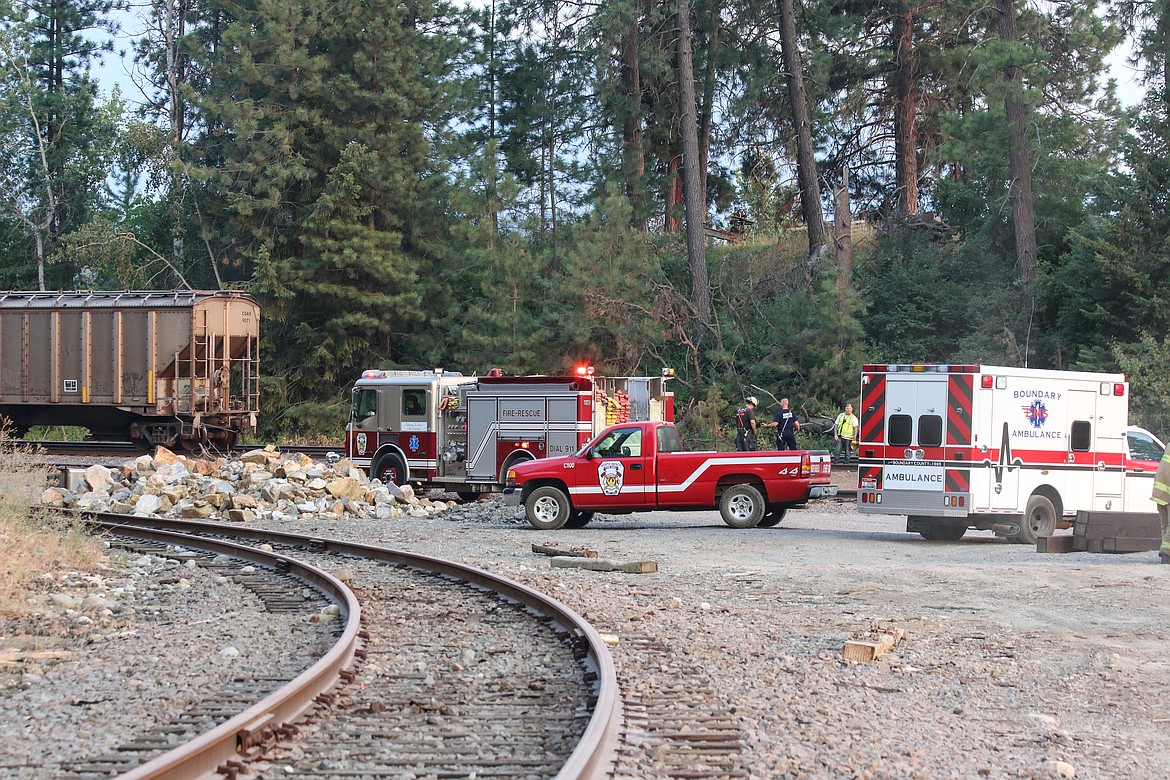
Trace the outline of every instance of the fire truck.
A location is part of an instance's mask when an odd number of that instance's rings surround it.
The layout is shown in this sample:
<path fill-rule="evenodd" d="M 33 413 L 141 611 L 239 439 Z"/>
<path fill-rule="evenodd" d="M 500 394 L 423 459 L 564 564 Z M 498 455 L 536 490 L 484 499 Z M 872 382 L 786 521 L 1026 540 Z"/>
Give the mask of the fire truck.
<path fill-rule="evenodd" d="M 666 368 L 659 377 L 606 377 L 595 375 L 592 367 L 580 366 L 568 375 L 510 376 L 497 369 L 478 377 L 437 369 L 430 371 L 365 370 L 352 389 L 351 417 L 347 425 L 346 452 L 353 463 L 384 483 L 413 484 L 450 490 L 466 500 L 501 490 L 509 468 L 523 461 L 573 454 L 606 426 L 620 422 L 674 420 L 674 396 L 665 388 L 675 372 Z"/>
<path fill-rule="evenodd" d="M 1155 513 L 1149 494 L 1163 445 L 1151 434 L 1128 424 L 1129 386 L 1123 374 L 1042 370 L 981 365 L 867 365 L 862 368 L 858 457 L 858 508 L 862 513 L 907 514 L 907 529 L 931 540 L 958 540 L 969 527 L 993 531 L 1014 541 L 1033 544 L 1038 536 L 1050 536 L 1057 527 L 1069 527 L 1078 511 Z"/>

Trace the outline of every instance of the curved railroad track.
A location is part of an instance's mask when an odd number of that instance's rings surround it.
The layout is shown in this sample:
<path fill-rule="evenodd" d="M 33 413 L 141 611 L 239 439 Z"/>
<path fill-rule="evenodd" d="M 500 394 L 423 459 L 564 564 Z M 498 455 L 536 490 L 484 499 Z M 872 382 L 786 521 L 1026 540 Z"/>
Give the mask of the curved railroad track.
<path fill-rule="evenodd" d="M 230 704 L 240 710 L 202 735 L 123 774 L 122 778 L 195 778 L 216 771 L 231 777 L 263 771 L 263 776 L 336 777 L 434 776 L 536 778 L 589 778 L 606 776 L 613 761 L 621 708 L 613 662 L 598 633 L 564 605 L 518 583 L 455 563 L 395 550 L 316 537 L 177 520 L 113 515 L 86 515 L 104 531 L 144 542 L 206 547 L 313 585 L 341 606 L 345 621 L 336 646 L 301 675 L 259 701 Z M 339 565 L 339 557 L 353 574 L 352 592 L 323 571 Z M 116 757 L 77 766 L 108 777 Z M 278 549 L 274 554 L 212 538 L 226 536 Z"/>

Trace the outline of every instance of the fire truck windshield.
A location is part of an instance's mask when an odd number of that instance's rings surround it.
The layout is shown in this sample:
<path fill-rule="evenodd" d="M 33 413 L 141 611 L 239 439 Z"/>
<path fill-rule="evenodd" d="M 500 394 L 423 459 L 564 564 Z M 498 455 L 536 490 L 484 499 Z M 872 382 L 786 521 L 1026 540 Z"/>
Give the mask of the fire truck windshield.
<path fill-rule="evenodd" d="M 361 420 L 374 416 L 376 412 L 377 400 L 377 390 L 372 388 L 365 389 L 355 389 L 353 396 L 352 414 L 350 419 Z"/>

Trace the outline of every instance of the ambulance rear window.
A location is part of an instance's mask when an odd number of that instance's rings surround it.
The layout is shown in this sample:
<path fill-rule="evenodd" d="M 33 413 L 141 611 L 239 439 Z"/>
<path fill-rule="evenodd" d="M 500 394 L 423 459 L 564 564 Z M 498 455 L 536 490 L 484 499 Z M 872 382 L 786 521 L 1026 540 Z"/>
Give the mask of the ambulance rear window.
<path fill-rule="evenodd" d="M 890 416 L 887 427 L 889 444 L 893 446 L 907 446 L 911 444 L 912 438 L 913 420 L 911 416 L 903 414 L 895 414 Z"/>
<path fill-rule="evenodd" d="M 927 447 L 936 447 L 942 445 L 942 437 L 943 429 L 941 416 L 935 415 L 922 415 L 919 419 L 918 442 L 918 446 Z"/>

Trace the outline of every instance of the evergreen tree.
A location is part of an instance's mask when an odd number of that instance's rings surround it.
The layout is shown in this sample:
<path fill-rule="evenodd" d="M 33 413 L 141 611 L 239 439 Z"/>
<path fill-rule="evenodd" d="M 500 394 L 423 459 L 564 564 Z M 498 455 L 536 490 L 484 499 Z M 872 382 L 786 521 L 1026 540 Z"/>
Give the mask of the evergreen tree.
<path fill-rule="evenodd" d="M 324 395 L 369 365 L 393 363 L 405 355 L 411 334 L 422 329 L 433 312 L 423 306 L 415 282 L 433 260 L 442 242 L 437 216 L 446 212 L 439 177 L 443 171 L 432 142 L 436 132 L 447 125 L 448 9 L 437 4 L 256 1 L 221 7 L 220 45 L 199 51 L 197 58 L 210 75 L 210 89 L 198 102 L 206 130 L 197 145 L 202 164 L 188 167 L 195 181 L 205 181 L 218 203 L 208 199 L 205 214 L 216 254 L 229 256 L 256 274 L 267 306 L 267 366 L 281 380 L 288 403 Z"/>

